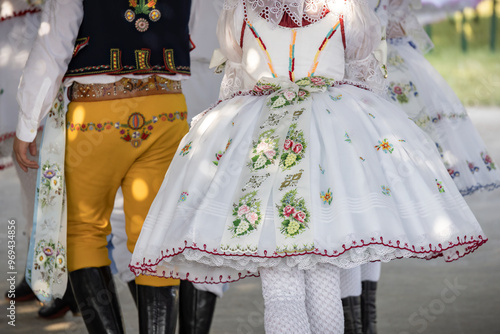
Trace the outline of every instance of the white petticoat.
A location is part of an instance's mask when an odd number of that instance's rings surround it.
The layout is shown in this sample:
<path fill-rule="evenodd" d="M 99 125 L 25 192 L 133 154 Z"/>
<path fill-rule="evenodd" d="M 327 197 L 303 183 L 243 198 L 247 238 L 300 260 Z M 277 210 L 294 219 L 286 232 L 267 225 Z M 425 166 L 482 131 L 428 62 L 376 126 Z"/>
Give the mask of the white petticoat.
<path fill-rule="evenodd" d="M 135 274 L 180 278 L 196 282 L 218 283 L 235 281 L 246 276 L 258 276 L 261 267 L 285 267 L 313 268 L 316 263 L 331 263 L 343 268 L 349 268 L 372 261 L 387 261 L 397 258 L 414 257 L 428 259 L 443 256 L 445 261 L 453 261 L 473 251 L 487 240 L 442 163 L 434 143 L 398 108 L 372 93 L 350 85 L 330 87 L 326 92 L 311 94 L 312 110 L 304 110 L 310 113 L 310 138 L 306 138 L 309 152 L 309 173 L 310 222 L 308 228 L 313 241 L 306 244 L 299 233 L 294 246 L 285 250 L 278 244 L 283 236 L 282 222 L 275 222 L 277 206 L 272 195 L 264 203 L 265 220 L 256 229 L 261 229 L 257 249 L 222 247 L 229 229 L 234 232 L 234 227 L 226 224 L 234 212 L 234 196 L 247 169 L 254 145 L 251 140 L 262 114 L 270 112 L 265 96 L 237 96 L 221 103 L 204 115 L 184 138 L 146 219 L 130 265 Z M 234 235 L 232 239 L 238 241 L 239 236 Z"/>
<path fill-rule="evenodd" d="M 407 38 L 389 39 L 388 58 L 389 86 L 388 95 L 391 100 L 402 108 L 415 123 L 419 126 L 434 140 L 449 173 L 455 182 L 462 195 L 468 195 L 480 190 L 492 190 L 500 187 L 500 174 L 495 163 L 489 154 L 483 141 L 471 121 L 464 107 L 449 85 L 423 56 L 411 46 L 412 41 Z"/>

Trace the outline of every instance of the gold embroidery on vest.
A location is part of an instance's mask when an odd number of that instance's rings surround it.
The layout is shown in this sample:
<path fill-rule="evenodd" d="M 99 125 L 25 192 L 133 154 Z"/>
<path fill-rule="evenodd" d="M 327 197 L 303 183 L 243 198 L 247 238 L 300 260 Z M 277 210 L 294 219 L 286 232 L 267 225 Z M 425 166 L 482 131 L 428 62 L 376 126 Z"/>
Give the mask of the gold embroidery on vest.
<path fill-rule="evenodd" d="M 111 66 L 111 70 L 114 71 L 122 69 L 121 58 L 121 51 L 118 49 L 111 49 L 110 52 L 110 56 L 111 60 L 110 62 Z"/>
<path fill-rule="evenodd" d="M 176 69 L 174 59 L 174 50 L 172 49 L 164 49 L 164 61 L 166 69 L 171 71 L 172 72 L 177 72 Z"/>
<path fill-rule="evenodd" d="M 149 62 L 150 58 L 150 50 L 144 49 L 142 50 L 135 50 L 136 64 L 136 68 L 139 70 L 143 70 L 152 68 Z"/>

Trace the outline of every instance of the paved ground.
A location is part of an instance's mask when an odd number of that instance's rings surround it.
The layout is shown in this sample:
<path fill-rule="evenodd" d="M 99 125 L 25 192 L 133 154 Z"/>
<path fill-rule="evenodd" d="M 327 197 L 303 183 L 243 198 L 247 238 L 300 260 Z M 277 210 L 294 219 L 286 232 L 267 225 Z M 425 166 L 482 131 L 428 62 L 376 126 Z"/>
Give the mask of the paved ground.
<path fill-rule="evenodd" d="M 475 195 L 467 199 L 489 239 L 488 243 L 473 254 L 455 263 L 447 264 L 441 261 L 398 260 L 383 265 L 378 298 L 379 322 L 378 326 L 380 334 L 407 334 L 411 333 L 446 334 L 481 334 L 500 333 L 500 190 L 490 193 Z M 263 333 L 263 306 L 259 279 L 247 279 L 232 285 L 223 299 L 219 299 L 211 334 L 252 334 Z M 16 328 L 7 325 L 6 311 L 7 303 L 0 297 L 0 333 L 86 333 L 82 320 L 69 314 L 57 321 L 48 321 L 37 318 L 38 305 L 35 301 L 16 305 Z M 6 291 L 7 253 L 6 239 L 8 218 L 20 219 L 19 184 L 14 171 L 10 170 L 0 174 L 0 292 Z M 471 117 L 487 143 L 492 156 L 500 163 L 500 108 L 477 108 L 470 111 Z M 117 282 L 128 334 L 137 332 L 137 311 L 124 283 Z M 26 240 L 18 234 L 18 271 L 22 271 L 26 254 Z"/>

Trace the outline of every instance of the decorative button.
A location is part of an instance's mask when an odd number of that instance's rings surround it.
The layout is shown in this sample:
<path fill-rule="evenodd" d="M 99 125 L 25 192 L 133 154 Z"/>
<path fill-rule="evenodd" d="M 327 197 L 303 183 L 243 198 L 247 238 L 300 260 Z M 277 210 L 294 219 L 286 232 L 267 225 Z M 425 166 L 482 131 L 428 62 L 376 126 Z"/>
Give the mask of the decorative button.
<path fill-rule="evenodd" d="M 132 22 L 135 18 L 136 14 L 135 16 L 135 13 L 131 10 L 130 9 L 125 12 L 125 18 L 128 22 Z"/>
<path fill-rule="evenodd" d="M 137 20 L 135 24 L 136 29 L 140 32 L 144 32 L 148 30 L 149 28 L 149 24 L 147 20 L 143 18 L 141 18 Z"/>
<path fill-rule="evenodd" d="M 159 10 L 155 9 L 149 13 L 149 17 L 151 21 L 156 22 L 161 18 L 161 12 Z"/>

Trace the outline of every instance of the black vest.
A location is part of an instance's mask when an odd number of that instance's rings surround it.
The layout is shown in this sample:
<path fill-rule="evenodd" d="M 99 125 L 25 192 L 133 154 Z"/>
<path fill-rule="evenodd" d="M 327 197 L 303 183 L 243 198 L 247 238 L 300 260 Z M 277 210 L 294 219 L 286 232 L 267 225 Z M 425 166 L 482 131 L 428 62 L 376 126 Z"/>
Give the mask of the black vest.
<path fill-rule="evenodd" d="M 113 75 L 134 74 L 161 74 L 165 75 L 184 74 L 190 75 L 190 43 L 188 26 L 191 7 L 191 0 L 83 0 L 84 16 L 78 35 L 72 59 L 68 67 L 65 77 L 70 77 L 109 74 Z"/>

